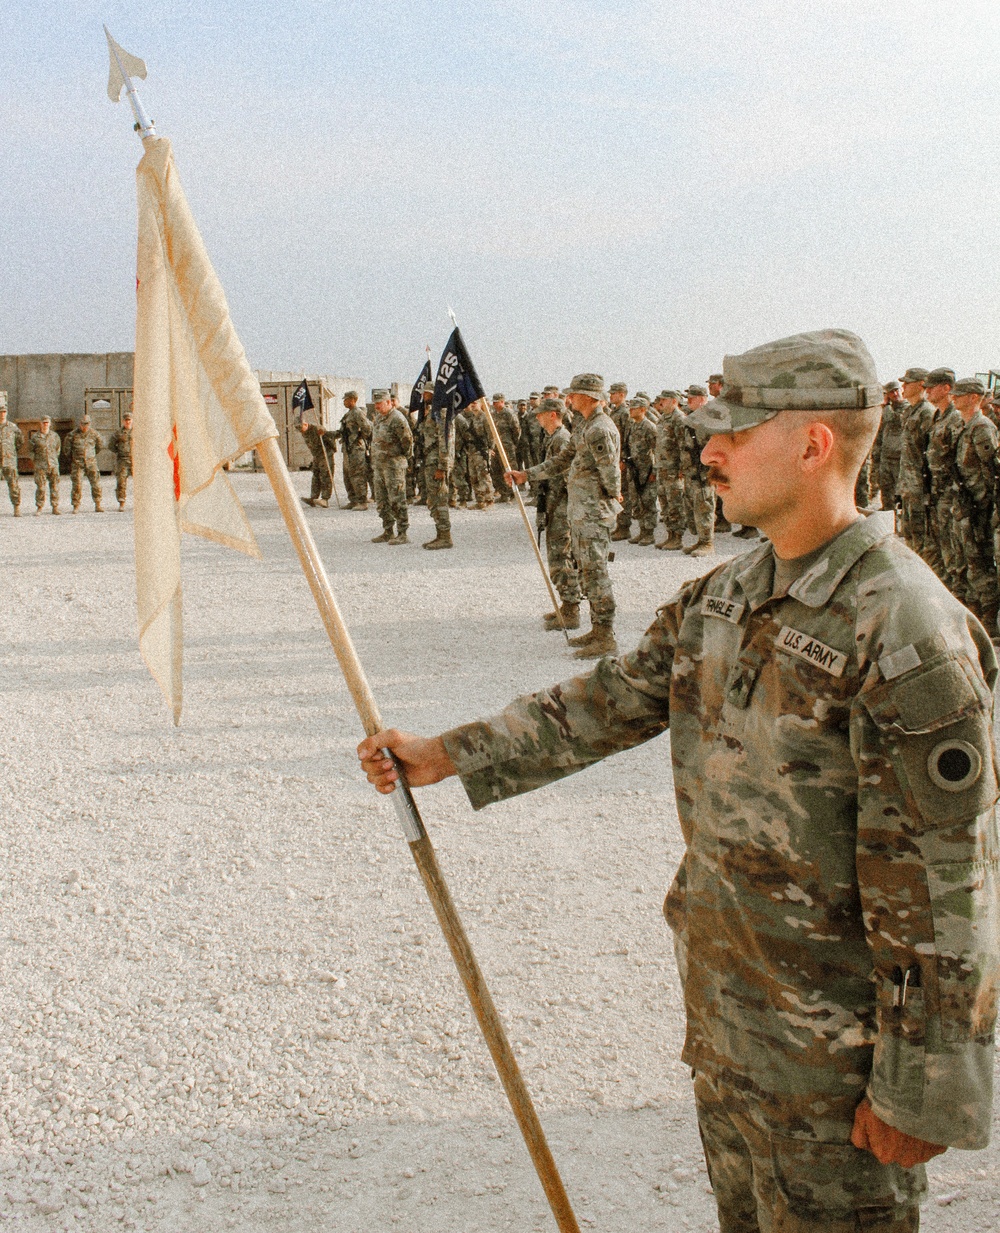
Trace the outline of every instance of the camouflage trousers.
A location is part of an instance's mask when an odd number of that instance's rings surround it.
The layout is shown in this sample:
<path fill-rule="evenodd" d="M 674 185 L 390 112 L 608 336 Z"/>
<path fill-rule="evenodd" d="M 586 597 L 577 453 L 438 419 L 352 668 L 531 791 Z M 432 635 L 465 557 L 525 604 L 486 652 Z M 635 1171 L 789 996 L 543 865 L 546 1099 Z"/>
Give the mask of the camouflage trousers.
<path fill-rule="evenodd" d="M 972 512 L 963 518 L 960 529 L 965 567 L 965 593 L 962 601 L 979 614 L 982 610 L 995 607 L 1000 599 L 994 543 L 987 513 Z M 996 631 L 988 630 L 991 635 Z"/>
<path fill-rule="evenodd" d="M 919 1225 L 919 1199 L 927 1187 L 923 1165 L 909 1170 L 894 1165 L 882 1166 L 871 1153 L 853 1147 L 849 1141 L 851 1126 L 845 1126 L 842 1141 L 822 1142 L 770 1130 L 749 1099 L 733 1087 L 695 1075 L 695 1097 L 699 1128 L 718 1211 L 720 1233 L 917 1233 Z"/>
<path fill-rule="evenodd" d="M 629 534 L 631 530 L 631 524 L 636 515 L 636 500 L 635 487 L 630 473 L 626 467 L 622 475 L 621 487 L 622 495 L 622 508 L 617 516 L 615 532 Z"/>
<path fill-rule="evenodd" d="M 902 509 L 900 524 L 900 533 L 906 545 L 919 555 L 923 553 L 926 525 L 925 508 L 921 498 L 907 495 L 901 495 Z"/>
<path fill-rule="evenodd" d="M 73 466 L 71 470 L 71 499 L 74 509 L 80 505 L 82 498 L 84 475 L 88 480 L 92 498 L 96 506 L 100 504 L 102 497 L 102 493 L 99 473 L 95 463 L 86 463 Z"/>
<path fill-rule="evenodd" d="M 640 533 L 646 535 L 653 535 L 657 524 L 657 485 L 652 474 L 642 489 L 635 485 L 635 515 L 639 523 Z"/>
<path fill-rule="evenodd" d="M 682 479 L 668 471 L 661 469 L 657 477 L 657 494 L 661 519 L 670 534 L 683 534 L 685 526 L 684 501 L 684 487 Z"/>
<path fill-rule="evenodd" d="M 490 474 L 497 501 L 504 503 L 514 500 L 512 489 L 503 481 L 504 468 L 497 450 L 493 455 L 490 467 Z M 504 445 L 509 457 L 514 457 L 510 452 L 510 444 L 505 441 Z M 512 467 L 517 465 L 513 462 Z"/>
<path fill-rule="evenodd" d="M 311 485 L 310 496 L 312 500 L 321 499 L 328 501 L 332 494 L 332 475 L 325 462 L 313 465 L 311 475 Z"/>
<path fill-rule="evenodd" d="M 608 556 L 610 545 L 610 530 L 600 522 L 587 520 L 570 524 L 572 554 L 578 566 L 580 590 L 589 603 L 592 623 L 598 621 L 611 622 L 615 612 L 615 599 L 608 571 Z"/>
<path fill-rule="evenodd" d="M 880 465 L 878 480 L 878 486 L 881 494 L 882 506 L 883 510 L 891 510 L 895 505 L 897 498 L 897 479 L 899 463 L 895 460 L 890 459 Z"/>
<path fill-rule="evenodd" d="M 579 603 L 581 598 L 579 571 L 573 554 L 571 530 L 567 515 L 567 503 L 562 499 L 553 510 L 547 512 L 545 535 L 548 569 L 553 584 L 563 603 Z"/>
<path fill-rule="evenodd" d="M 19 508 L 21 496 L 18 474 L 16 463 L 6 464 L 0 470 L 0 475 L 7 485 L 11 502 L 15 509 Z"/>
<path fill-rule="evenodd" d="M 344 483 L 349 503 L 354 504 L 366 504 L 368 495 L 367 458 L 364 447 L 353 449 L 344 453 L 342 462 Z"/>
<path fill-rule="evenodd" d="M 924 515 L 925 519 L 924 534 L 920 551 L 921 557 L 940 578 L 943 572 L 943 563 L 939 543 L 937 509 L 935 503 L 924 505 Z"/>
<path fill-rule="evenodd" d="M 703 485 L 699 483 L 685 484 L 690 496 L 695 534 L 700 542 L 714 541 L 715 521 L 715 510 L 716 506 L 714 489 L 709 485 Z"/>
<path fill-rule="evenodd" d="M 451 531 L 449 503 L 450 489 L 450 479 L 446 470 L 442 479 L 437 479 L 437 461 L 432 459 L 425 464 L 423 482 L 427 505 L 439 537 L 449 536 Z"/>
<path fill-rule="evenodd" d="M 408 530 L 408 510 L 406 492 L 407 458 L 395 458 L 383 462 L 379 461 L 373 464 L 375 502 L 385 531 L 392 533 L 394 523 L 400 534 Z"/>
<path fill-rule="evenodd" d="M 964 546 L 961 535 L 961 513 L 955 507 L 955 503 L 949 493 L 938 500 L 935 511 L 935 524 L 937 532 L 937 544 L 941 567 L 936 570 L 940 578 L 956 597 L 963 598 L 964 594 L 965 562 Z"/>
<path fill-rule="evenodd" d="M 36 462 L 34 475 L 36 490 L 36 507 L 39 511 L 44 507 L 47 487 L 49 492 L 52 511 L 58 511 L 59 501 L 59 468 L 41 469 Z"/>
<path fill-rule="evenodd" d="M 860 469 L 855 486 L 855 502 L 857 507 L 863 509 L 869 507 L 871 498 L 871 455 L 869 454 Z"/>
<path fill-rule="evenodd" d="M 125 503 L 127 495 L 127 479 L 132 476 L 133 470 L 131 461 L 118 461 L 115 466 L 116 486 L 116 498 L 120 505 Z"/>
<path fill-rule="evenodd" d="M 458 503 L 465 504 L 470 500 L 471 492 L 466 456 L 464 452 L 456 455 L 455 462 L 450 474 L 450 498 Z"/>
<path fill-rule="evenodd" d="M 489 465 L 484 455 L 477 450 L 470 450 L 467 454 L 469 482 L 475 496 L 477 504 L 484 505 L 489 503 L 493 500 L 494 494 L 493 486 L 491 482 Z"/>

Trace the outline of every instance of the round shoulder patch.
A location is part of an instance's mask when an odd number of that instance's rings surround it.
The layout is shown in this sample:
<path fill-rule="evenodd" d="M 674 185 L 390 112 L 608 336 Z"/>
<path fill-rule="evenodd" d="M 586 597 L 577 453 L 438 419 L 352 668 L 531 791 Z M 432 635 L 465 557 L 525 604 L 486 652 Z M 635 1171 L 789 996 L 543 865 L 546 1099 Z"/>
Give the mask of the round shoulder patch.
<path fill-rule="evenodd" d="M 928 757 L 927 766 L 930 779 L 940 789 L 950 792 L 961 792 L 966 790 L 978 780 L 982 771 L 982 756 L 975 746 L 965 741 L 949 738 L 935 746 Z"/>

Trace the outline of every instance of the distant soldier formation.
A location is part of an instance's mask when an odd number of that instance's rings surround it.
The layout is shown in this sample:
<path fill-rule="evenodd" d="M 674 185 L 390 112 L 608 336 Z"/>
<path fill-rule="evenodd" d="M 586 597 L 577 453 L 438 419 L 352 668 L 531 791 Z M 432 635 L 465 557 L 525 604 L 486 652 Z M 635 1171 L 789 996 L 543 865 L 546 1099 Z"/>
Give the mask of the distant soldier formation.
<path fill-rule="evenodd" d="M 340 425 L 331 430 L 300 420 L 299 428 L 312 457 L 312 487 L 305 504 L 327 509 L 334 491 L 334 460 L 339 446 L 348 510 L 367 511 L 373 498 L 383 527 L 372 542 L 396 546 L 409 544 L 409 506 L 427 505 L 436 534 L 422 545 L 431 550 L 453 548 L 451 509 L 486 510 L 513 500 L 512 484 L 522 486 L 525 504 L 534 507 L 537 533 L 545 536 L 548 570 L 561 604 L 543 618 L 546 629 L 580 629 L 582 600 L 590 606 L 591 630 L 571 640 L 585 659 L 614 651 L 614 596 L 607 568 L 615 541 L 700 557 L 714 555 L 716 532 L 754 540 L 755 527 L 731 528 L 721 514 L 688 416 L 723 390 L 718 373 L 683 390 L 665 387 L 655 398 L 615 381 L 606 392 L 601 376 L 581 373 L 565 389 L 552 384 L 514 401 L 499 392 L 458 412 L 450 421 L 431 415 L 432 385 L 417 391 L 415 410 L 404 408 L 390 389 L 375 389 L 367 411 L 357 391 L 346 393 Z M 1000 390 L 990 392 L 979 378 L 958 379 L 951 368 L 912 368 L 885 385 L 881 426 L 856 488 L 857 506 L 895 511 L 897 532 L 993 634 L 1000 605 L 1000 517 L 998 443 Z M 36 513 L 59 513 L 59 459 L 69 464 L 72 512 L 80 510 L 86 481 L 95 512 L 104 512 L 97 454 L 107 447 L 113 453 L 118 509 L 124 511 L 132 468 L 132 414 L 105 444 L 85 413 L 62 441 L 46 415 L 26 443 L 34 469 Z M 18 517 L 23 496 L 17 466 L 25 435 L 0 404 L 0 477 Z M 501 443 L 510 469 L 505 472 L 497 440 Z"/>

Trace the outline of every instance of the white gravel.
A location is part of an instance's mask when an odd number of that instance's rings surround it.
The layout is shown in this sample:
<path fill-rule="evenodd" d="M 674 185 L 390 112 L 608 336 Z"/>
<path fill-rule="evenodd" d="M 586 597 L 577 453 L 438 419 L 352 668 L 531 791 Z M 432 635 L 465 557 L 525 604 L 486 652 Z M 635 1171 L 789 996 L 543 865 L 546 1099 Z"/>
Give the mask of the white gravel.
<path fill-rule="evenodd" d="M 12 519 L 0 503 L 0 681 L 6 730 L 0 761 L 5 850 L 0 887 L 0 1219 L 23 1229 L 368 1231 L 398 1224 L 419 1233 L 554 1227 L 389 804 L 373 794 L 356 769 L 358 721 L 262 475 L 235 477 L 265 554 L 261 563 L 189 537 L 184 544 L 187 698 L 178 731 L 136 652 L 131 513 Z M 715 1228 L 681 1050 L 680 997 L 660 904 L 681 850 L 665 738 L 551 788 L 474 815 L 456 781 L 419 793 L 423 813 L 539 1108 L 582 1225 L 612 1231 Z M 510 697 L 574 671 L 560 635 L 542 632 L 538 617 L 549 606 L 514 507 L 454 514 L 454 552 L 425 554 L 418 543 L 433 533 L 426 510 L 414 509 L 411 547 L 370 546 L 375 513 L 307 512 L 386 721 L 429 732 L 498 708 Z M 995 1230 L 1000 1222 L 997 1148 L 981 1153 L 950 1152 L 934 1163 L 925 1230 Z M 659 602 L 705 563 L 621 544 L 613 568 L 622 645 L 634 642 Z M 721 536 L 724 553 L 743 546 Z"/>

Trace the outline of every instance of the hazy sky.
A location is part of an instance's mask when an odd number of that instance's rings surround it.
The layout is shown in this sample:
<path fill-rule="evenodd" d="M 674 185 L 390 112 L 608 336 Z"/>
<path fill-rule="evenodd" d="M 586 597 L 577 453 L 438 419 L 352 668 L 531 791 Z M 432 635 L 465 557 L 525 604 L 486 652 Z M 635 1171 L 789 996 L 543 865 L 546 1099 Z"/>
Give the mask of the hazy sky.
<path fill-rule="evenodd" d="M 136 140 L 127 103 L 109 103 L 103 24 L 149 67 L 141 93 L 161 135 L 171 137 L 183 181 L 253 365 L 412 381 L 430 343 L 436 364 L 453 304 L 484 384 L 518 394 L 587 369 L 649 389 L 704 378 L 729 353 L 798 330 L 834 325 L 855 329 L 867 340 L 885 380 L 912 363 L 954 366 L 961 374 L 1000 365 L 995 300 L 1000 242 L 995 200 L 1000 179 L 1000 76 L 995 69 L 1000 21 L 998 0 L 630 0 L 626 3 L 541 0 L 168 1 L 0 0 L 0 352 L 128 350 L 133 346 Z"/>

